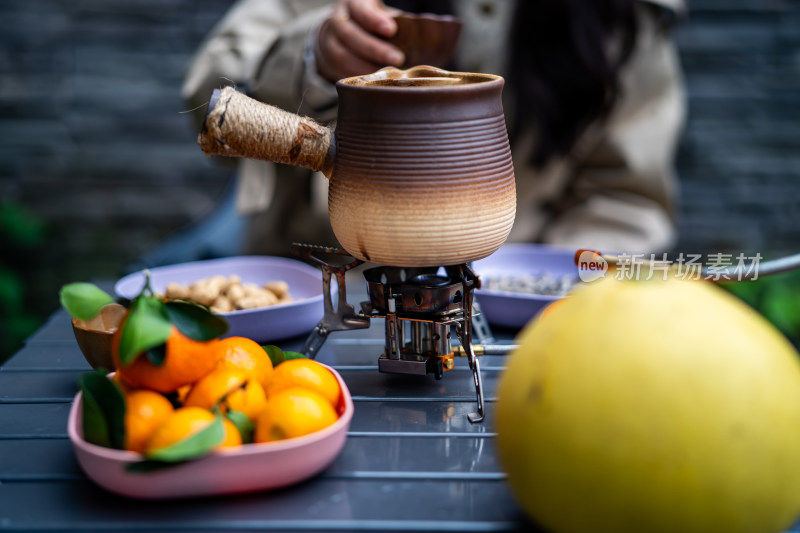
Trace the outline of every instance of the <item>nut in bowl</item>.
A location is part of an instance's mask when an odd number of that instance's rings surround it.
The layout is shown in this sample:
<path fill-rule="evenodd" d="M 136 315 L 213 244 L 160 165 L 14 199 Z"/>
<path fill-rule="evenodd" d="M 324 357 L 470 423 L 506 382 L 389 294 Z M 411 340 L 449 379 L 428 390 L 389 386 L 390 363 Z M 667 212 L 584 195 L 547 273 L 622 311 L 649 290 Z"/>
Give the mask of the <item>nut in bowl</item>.
<path fill-rule="evenodd" d="M 275 489 L 293 484 L 309 478 L 323 471 L 338 455 L 344 446 L 354 409 L 350 393 L 340 375 L 333 369 L 325 367 L 334 375 L 341 389 L 337 407 L 338 420 L 325 428 L 303 436 L 271 442 L 245 444 L 234 448 L 220 449 L 197 459 L 150 471 L 133 471 L 130 466 L 142 462 L 143 456 L 134 452 L 109 448 L 90 443 L 84 438 L 82 419 L 83 393 L 76 394 L 69 414 L 68 433 L 80 466 L 91 479 L 107 490 L 129 497 L 143 499 L 169 499 L 241 493 Z"/>

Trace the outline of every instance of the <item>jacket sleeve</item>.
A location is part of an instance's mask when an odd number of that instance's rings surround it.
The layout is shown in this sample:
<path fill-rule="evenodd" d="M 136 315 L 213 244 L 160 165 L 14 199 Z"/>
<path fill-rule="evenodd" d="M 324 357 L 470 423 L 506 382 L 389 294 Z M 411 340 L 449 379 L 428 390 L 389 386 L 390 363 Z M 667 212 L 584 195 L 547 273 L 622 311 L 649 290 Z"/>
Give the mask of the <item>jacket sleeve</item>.
<path fill-rule="evenodd" d="M 184 79 L 181 95 L 193 111 L 198 124 L 202 121 L 205 107 L 214 88 L 234 84 L 255 98 L 292 111 L 319 117 L 318 109 L 327 109 L 335 103 L 335 94 L 330 87 L 317 87 L 322 81 L 306 76 L 306 53 L 311 41 L 311 34 L 333 7 L 331 0 L 239 0 L 212 30 L 193 58 Z M 312 97 L 303 101 L 310 91 Z"/>
<path fill-rule="evenodd" d="M 649 253 L 666 250 L 675 243 L 674 212 L 677 183 L 672 166 L 678 140 L 685 118 L 685 102 L 682 79 L 676 51 L 668 34 L 660 28 L 652 17 L 642 17 L 636 50 L 622 76 L 622 97 L 606 123 L 599 128 L 594 140 L 578 160 L 565 197 L 568 203 L 546 227 L 543 241 L 635 253 Z"/>

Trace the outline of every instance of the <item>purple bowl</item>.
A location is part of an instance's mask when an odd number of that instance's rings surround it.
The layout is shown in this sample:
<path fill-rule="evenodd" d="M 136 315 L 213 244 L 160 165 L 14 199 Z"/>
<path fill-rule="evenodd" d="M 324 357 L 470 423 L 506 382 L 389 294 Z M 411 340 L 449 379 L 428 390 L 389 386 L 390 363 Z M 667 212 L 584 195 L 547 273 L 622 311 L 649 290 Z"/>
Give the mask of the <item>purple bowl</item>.
<path fill-rule="evenodd" d="M 575 249 L 532 244 L 505 244 L 494 254 L 473 263 L 473 269 L 485 285 L 487 279 L 494 277 L 517 277 L 546 275 L 556 278 L 568 277 L 578 282 L 578 270 L 574 262 Z M 495 290 L 480 289 L 475 292 L 481 311 L 491 325 L 518 329 L 523 327 L 545 307 L 564 296 L 499 291 Z"/>
<path fill-rule="evenodd" d="M 287 282 L 294 301 L 267 307 L 220 313 L 229 323 L 230 328 L 225 336 L 241 336 L 250 338 L 261 344 L 294 337 L 309 333 L 323 316 L 322 276 L 320 271 L 300 261 L 279 257 L 255 256 L 239 256 L 150 268 L 151 286 L 154 291 L 163 293 L 168 283 L 174 282 L 185 285 L 216 275 L 229 276 L 235 274 L 241 277 L 242 282 L 261 285 L 268 281 L 279 280 Z M 144 284 L 145 277 L 142 271 L 124 277 L 115 284 L 115 291 L 121 297 L 132 298 L 139 294 Z"/>

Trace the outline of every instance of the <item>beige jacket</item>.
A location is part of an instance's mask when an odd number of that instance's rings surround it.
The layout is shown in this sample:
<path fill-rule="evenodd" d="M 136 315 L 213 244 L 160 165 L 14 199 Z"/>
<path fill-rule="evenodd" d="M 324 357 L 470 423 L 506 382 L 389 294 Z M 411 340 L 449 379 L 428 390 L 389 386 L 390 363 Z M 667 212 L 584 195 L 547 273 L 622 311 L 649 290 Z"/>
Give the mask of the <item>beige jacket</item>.
<path fill-rule="evenodd" d="M 657 29 L 647 10 L 642 8 L 637 46 L 622 75 L 623 94 L 608 120 L 586 131 L 571 157 L 553 160 L 540 171 L 526 164 L 532 137 L 524 135 L 512 147 L 518 192 L 517 217 L 508 241 L 536 242 L 630 252 L 658 252 L 670 247 L 674 239 L 674 200 L 678 189 L 671 165 L 686 109 L 678 58 L 671 40 Z M 235 83 L 259 100 L 324 121 L 335 120 L 335 89 L 316 74 L 312 54 L 316 28 L 333 7 L 331 0 L 240 0 L 232 7 L 201 46 L 186 75 L 182 96 L 202 113 L 213 89 Z M 336 243 L 327 216 L 327 179 L 302 168 L 245 160 L 239 162 L 237 204 L 240 213 L 250 217 L 246 253 L 286 255 L 292 242 L 330 245 Z M 504 75 L 505 43 L 513 2 L 502 0 L 461 0 L 453 3 L 464 23 L 455 59 L 464 70 Z M 658 0 L 659 4 L 677 11 L 684 9 L 681 0 Z M 482 9 L 490 1 L 495 9 Z"/>

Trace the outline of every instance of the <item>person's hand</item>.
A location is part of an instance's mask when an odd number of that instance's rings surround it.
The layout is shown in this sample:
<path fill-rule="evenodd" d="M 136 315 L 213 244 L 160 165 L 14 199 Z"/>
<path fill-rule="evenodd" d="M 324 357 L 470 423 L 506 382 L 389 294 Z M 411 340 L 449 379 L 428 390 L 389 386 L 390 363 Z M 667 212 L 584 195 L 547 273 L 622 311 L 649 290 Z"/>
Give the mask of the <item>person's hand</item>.
<path fill-rule="evenodd" d="M 387 66 L 400 66 L 404 61 L 403 52 L 383 39 L 393 36 L 398 29 L 391 12 L 380 0 L 339 0 L 330 17 L 321 25 L 315 50 L 315 57 L 319 74 L 330 81 L 334 82 L 347 77 L 368 74 Z"/>

